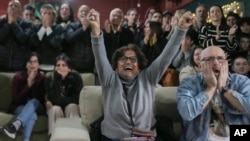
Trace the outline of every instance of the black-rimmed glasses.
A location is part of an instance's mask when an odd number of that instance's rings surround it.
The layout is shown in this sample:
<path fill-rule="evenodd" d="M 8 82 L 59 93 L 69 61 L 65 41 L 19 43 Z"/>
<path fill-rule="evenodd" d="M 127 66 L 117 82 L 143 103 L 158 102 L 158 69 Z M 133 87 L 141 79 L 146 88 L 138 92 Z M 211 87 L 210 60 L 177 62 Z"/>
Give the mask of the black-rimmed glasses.
<path fill-rule="evenodd" d="M 136 63 L 137 62 L 137 58 L 135 57 L 130 57 L 124 56 L 120 58 L 119 57 L 119 61 L 123 63 L 126 63 L 128 59 L 132 62 L 130 63 Z"/>

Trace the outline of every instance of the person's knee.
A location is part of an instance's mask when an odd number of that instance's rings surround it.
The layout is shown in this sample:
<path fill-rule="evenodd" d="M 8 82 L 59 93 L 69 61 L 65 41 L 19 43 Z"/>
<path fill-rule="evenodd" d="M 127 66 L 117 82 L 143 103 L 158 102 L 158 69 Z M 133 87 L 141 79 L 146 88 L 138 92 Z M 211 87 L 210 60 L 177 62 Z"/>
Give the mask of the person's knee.
<path fill-rule="evenodd" d="M 37 99 L 33 98 L 29 100 L 28 103 L 34 103 L 32 104 L 36 103 L 34 104 L 39 104 L 39 101 Z"/>
<path fill-rule="evenodd" d="M 62 113 L 62 108 L 59 106 L 54 106 L 50 109 L 56 113 Z"/>
<path fill-rule="evenodd" d="M 39 101 L 37 99 L 33 98 L 31 99 L 26 103 L 29 104 L 35 105 L 35 107 L 38 107 L 39 105 Z"/>
<path fill-rule="evenodd" d="M 66 111 L 71 111 L 79 108 L 79 106 L 77 104 L 71 103 L 72 104 L 68 104 L 65 108 Z"/>
<path fill-rule="evenodd" d="M 56 105 L 52 106 L 52 108 L 48 111 L 48 115 L 52 116 L 55 117 L 53 116 L 58 117 L 63 117 L 64 113 L 63 115 L 63 111 L 61 107 L 59 106 L 54 106 Z"/>
<path fill-rule="evenodd" d="M 66 117 L 80 117 L 79 112 L 79 106 L 76 104 L 75 104 L 71 103 L 73 104 L 69 104 L 65 107 L 65 111 Z"/>

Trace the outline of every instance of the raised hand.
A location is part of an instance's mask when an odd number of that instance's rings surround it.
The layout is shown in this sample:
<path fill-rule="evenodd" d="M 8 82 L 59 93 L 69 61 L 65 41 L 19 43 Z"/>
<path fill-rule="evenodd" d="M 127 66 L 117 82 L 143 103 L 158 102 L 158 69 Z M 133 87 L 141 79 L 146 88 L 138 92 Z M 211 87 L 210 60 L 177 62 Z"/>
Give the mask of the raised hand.
<path fill-rule="evenodd" d="M 110 33 L 111 31 L 111 25 L 109 20 L 105 20 L 104 24 L 104 28 L 107 33 Z"/>
<path fill-rule="evenodd" d="M 201 64 L 200 72 L 201 71 L 204 77 L 204 80 L 206 84 L 207 88 L 216 88 L 217 86 L 217 80 L 212 69 L 213 67 L 213 63 L 211 62 L 201 61 L 200 65 Z"/>
<path fill-rule="evenodd" d="M 87 17 L 88 22 L 89 22 L 92 29 L 92 32 L 93 36 L 99 36 L 101 32 L 100 25 L 100 16 L 98 12 L 93 9 L 91 9 Z"/>
<path fill-rule="evenodd" d="M 19 17 L 19 13 L 16 11 L 10 11 L 8 14 L 8 22 L 9 24 L 13 23 L 17 21 Z"/>
<path fill-rule="evenodd" d="M 145 45 L 147 45 L 150 38 L 148 32 L 145 32 L 144 40 L 143 40 Z"/>
<path fill-rule="evenodd" d="M 30 70 L 32 71 L 28 71 L 28 78 L 27 76 L 28 87 L 30 87 L 34 84 L 36 75 L 37 75 L 37 70 Z"/>
<path fill-rule="evenodd" d="M 238 28 L 238 26 L 236 24 L 234 25 L 230 28 L 228 35 L 229 34 L 228 38 L 231 44 L 233 41 L 234 36 L 235 38 L 235 34 Z"/>
<path fill-rule="evenodd" d="M 230 29 L 229 31 L 229 35 L 235 35 L 236 31 L 237 31 L 238 27 L 235 23 Z"/>
<path fill-rule="evenodd" d="M 220 73 L 218 79 L 218 83 L 217 88 L 220 89 L 225 86 L 226 86 L 228 77 L 228 61 L 227 60 L 223 62 L 221 68 L 220 69 Z"/>
<path fill-rule="evenodd" d="M 154 45 L 157 41 L 157 37 L 156 33 L 154 33 L 152 39 L 153 39 L 153 43 Z"/>
<path fill-rule="evenodd" d="M 46 27 L 51 27 L 53 24 L 53 19 L 48 15 L 44 15 L 42 18 L 42 23 L 43 27 L 48 28 Z"/>
<path fill-rule="evenodd" d="M 171 24 L 171 29 L 174 29 L 178 23 L 179 20 L 177 16 L 175 14 L 171 19 L 170 26 Z"/>
<path fill-rule="evenodd" d="M 121 31 L 122 29 L 122 24 L 124 20 L 122 19 L 117 29 L 117 31 Z"/>
<path fill-rule="evenodd" d="M 185 12 L 181 18 L 179 19 L 178 26 L 183 29 L 187 29 L 191 26 L 189 25 L 192 25 L 193 21 L 193 17 L 191 12 L 190 11 L 186 11 L 188 12 Z"/>
<path fill-rule="evenodd" d="M 219 40 L 221 36 L 221 32 L 219 28 L 220 26 L 220 25 L 219 23 L 216 27 L 216 40 Z"/>

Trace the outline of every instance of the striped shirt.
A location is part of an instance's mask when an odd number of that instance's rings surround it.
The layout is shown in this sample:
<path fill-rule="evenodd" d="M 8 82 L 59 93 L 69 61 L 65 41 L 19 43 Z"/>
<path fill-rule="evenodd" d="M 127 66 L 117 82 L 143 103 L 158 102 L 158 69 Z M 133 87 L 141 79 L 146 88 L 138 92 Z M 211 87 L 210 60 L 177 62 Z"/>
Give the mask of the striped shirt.
<path fill-rule="evenodd" d="M 237 47 L 237 43 L 236 38 L 233 39 L 231 43 L 230 42 L 228 38 L 229 32 L 230 27 L 220 27 L 221 36 L 220 36 L 219 40 L 216 40 L 216 35 L 217 35 L 216 31 L 216 27 L 215 26 L 211 24 L 207 24 L 207 25 L 202 26 L 199 34 L 199 39 L 200 45 L 202 45 L 204 47 L 214 46 L 213 45 L 219 46 L 225 51 L 228 53 L 230 53 L 236 50 Z"/>

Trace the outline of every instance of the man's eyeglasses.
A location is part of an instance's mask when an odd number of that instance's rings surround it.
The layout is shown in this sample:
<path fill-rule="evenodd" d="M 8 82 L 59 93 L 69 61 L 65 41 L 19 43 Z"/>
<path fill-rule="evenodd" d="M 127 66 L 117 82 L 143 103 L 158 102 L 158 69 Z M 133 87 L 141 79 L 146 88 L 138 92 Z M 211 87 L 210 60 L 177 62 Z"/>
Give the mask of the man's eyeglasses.
<path fill-rule="evenodd" d="M 124 56 L 120 58 L 119 57 L 119 61 L 123 63 L 126 63 L 128 59 L 132 62 L 130 63 L 136 63 L 137 62 L 137 58 L 135 57 L 130 57 Z"/>
<path fill-rule="evenodd" d="M 216 60 L 220 63 L 224 62 L 226 59 L 223 57 L 209 57 L 201 59 L 201 61 L 214 62 Z"/>

